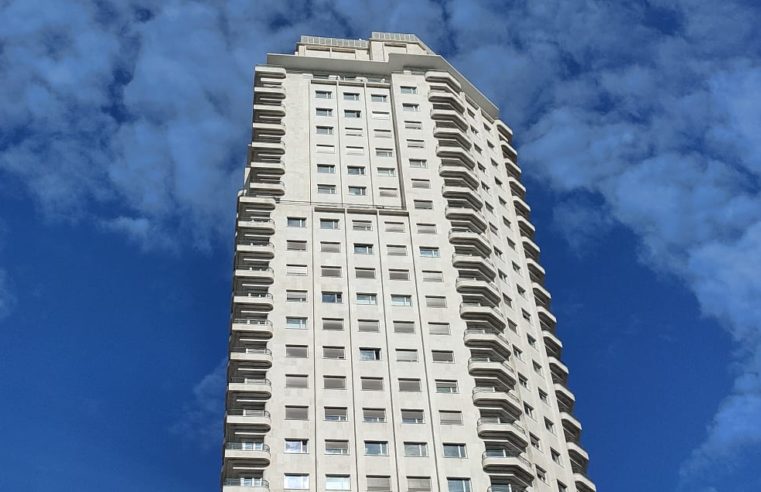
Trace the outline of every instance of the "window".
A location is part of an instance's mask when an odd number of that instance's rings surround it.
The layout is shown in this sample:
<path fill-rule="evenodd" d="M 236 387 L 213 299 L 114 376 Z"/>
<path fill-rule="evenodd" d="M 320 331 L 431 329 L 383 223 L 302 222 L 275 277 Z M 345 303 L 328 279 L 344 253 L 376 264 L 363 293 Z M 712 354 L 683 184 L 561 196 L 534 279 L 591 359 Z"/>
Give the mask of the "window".
<path fill-rule="evenodd" d="M 559 481 L 557 483 L 558 488 L 558 492 L 567 492 L 567 490 L 568 490 L 566 485 Z"/>
<path fill-rule="evenodd" d="M 430 189 L 431 185 L 430 184 L 430 180 L 428 179 L 413 179 L 411 180 L 412 186 L 413 188 L 424 189 Z"/>
<path fill-rule="evenodd" d="M 323 346 L 323 358 L 330 359 L 335 359 L 340 360 L 345 359 L 345 348 L 336 346 Z"/>
<path fill-rule="evenodd" d="M 287 250 L 292 251 L 306 251 L 307 249 L 307 242 L 305 241 L 288 240 L 287 243 Z"/>
<path fill-rule="evenodd" d="M 336 194 L 336 186 L 334 185 L 318 184 L 317 187 L 318 194 Z"/>
<path fill-rule="evenodd" d="M 349 453 L 348 441 L 344 440 L 325 440 L 325 455 L 348 455 Z"/>
<path fill-rule="evenodd" d="M 364 196 L 367 194 L 366 189 L 366 187 L 356 186 L 350 186 L 349 185 L 348 190 L 349 195 L 356 196 Z"/>
<path fill-rule="evenodd" d="M 380 348 L 360 348 L 359 354 L 361 361 L 376 361 L 380 360 Z"/>
<path fill-rule="evenodd" d="M 285 406 L 285 420 L 308 420 L 308 407 L 304 406 Z"/>
<path fill-rule="evenodd" d="M 405 232 L 405 226 L 403 222 L 392 222 L 388 221 L 386 222 L 385 223 L 385 232 Z"/>
<path fill-rule="evenodd" d="M 545 470 L 540 467 L 537 466 L 536 469 L 537 474 L 537 478 L 543 482 L 547 483 L 547 475 Z"/>
<path fill-rule="evenodd" d="M 372 255 L 373 253 L 373 245 L 369 244 L 357 243 L 355 243 L 353 247 L 354 254 Z"/>
<path fill-rule="evenodd" d="M 356 302 L 361 305 L 377 305 L 377 295 L 370 293 L 357 293 Z"/>
<path fill-rule="evenodd" d="M 328 277 L 339 278 L 342 276 L 341 267 L 339 266 L 327 266 L 323 265 L 321 268 L 321 277 Z"/>
<path fill-rule="evenodd" d="M 402 106 L 403 111 L 408 112 L 419 112 L 419 108 L 420 109 L 418 104 L 408 103 L 404 103 Z"/>
<path fill-rule="evenodd" d="M 386 111 L 372 111 L 371 115 L 373 119 L 384 120 L 389 120 L 390 118 L 390 113 Z M 390 134 L 389 132 L 389 136 L 390 138 Z"/>
<path fill-rule="evenodd" d="M 530 434 L 530 442 L 531 446 L 538 450 L 541 450 L 540 441 L 540 440 L 536 435 L 532 434 Z"/>
<path fill-rule="evenodd" d="M 437 393 L 458 393 L 458 388 L 457 381 L 453 380 L 435 380 L 436 390 Z"/>
<path fill-rule="evenodd" d="M 409 424 L 420 424 L 424 423 L 424 411 L 416 409 L 401 409 L 402 423 Z"/>
<path fill-rule="evenodd" d="M 359 279 L 359 278 L 368 279 L 372 279 L 376 278 L 375 272 L 375 268 L 355 268 L 355 277 Z"/>
<path fill-rule="evenodd" d="M 286 302 L 294 302 L 307 303 L 307 291 L 286 290 Z"/>
<path fill-rule="evenodd" d="M 324 389 L 339 389 L 341 390 L 346 389 L 346 378 L 343 376 L 323 376 L 323 385 Z"/>
<path fill-rule="evenodd" d="M 439 362 L 450 363 L 454 362 L 454 355 L 453 351 L 433 350 L 432 353 L 432 358 L 433 362 Z"/>
<path fill-rule="evenodd" d="M 418 362 L 418 353 L 416 349 L 396 349 L 396 360 L 400 362 Z"/>
<path fill-rule="evenodd" d="M 540 400 L 546 404 L 548 404 L 548 394 L 544 391 L 540 389 L 538 391 Z"/>
<path fill-rule="evenodd" d="M 317 172 L 321 174 L 335 174 L 335 165 L 323 164 L 318 164 L 317 167 Z"/>
<path fill-rule="evenodd" d="M 286 358 L 308 358 L 308 347 L 305 345 L 286 345 Z"/>
<path fill-rule="evenodd" d="M 371 221 L 361 220 L 353 220 L 352 223 L 352 229 L 356 231 L 371 231 L 372 229 L 372 223 Z"/>
<path fill-rule="evenodd" d="M 524 413 L 528 416 L 532 418 L 534 418 L 534 408 L 530 405 L 524 402 Z"/>
<path fill-rule="evenodd" d="M 447 304 L 446 301 L 446 297 L 438 296 L 426 296 L 425 298 L 426 302 L 426 306 L 432 308 L 445 308 Z"/>
<path fill-rule="evenodd" d="M 343 331 L 343 319 L 331 318 L 323 318 L 322 321 L 323 330 L 336 331 Z"/>
<path fill-rule="evenodd" d="M 444 456 L 448 458 L 466 458 L 466 444 L 443 443 Z"/>
<path fill-rule="evenodd" d="M 334 303 L 338 304 L 342 303 L 342 292 L 328 292 L 322 291 L 322 303 Z"/>
<path fill-rule="evenodd" d="M 521 375 L 519 375 L 519 384 L 523 387 L 527 389 L 528 389 L 528 380 L 525 376 Z"/>
<path fill-rule="evenodd" d="M 346 153 L 349 155 L 363 155 L 364 153 L 364 147 L 358 146 L 347 146 L 346 149 Z"/>
<path fill-rule="evenodd" d="M 291 329 L 302 329 L 302 330 L 307 328 L 307 318 L 301 317 L 286 317 L 286 328 Z"/>
<path fill-rule="evenodd" d="M 406 256 L 407 252 L 407 250 L 406 246 L 402 245 L 387 245 L 387 254 L 390 256 Z"/>
<path fill-rule="evenodd" d="M 391 481 L 389 476 L 366 476 L 367 486 L 367 492 L 391 492 Z"/>
<path fill-rule="evenodd" d="M 298 490 L 309 490 L 309 474 L 284 474 L 283 489 Z"/>
<path fill-rule="evenodd" d="M 420 209 L 429 210 L 433 209 L 433 202 L 428 200 L 415 200 L 413 201 L 414 205 L 415 210 L 416 209 Z"/>
<path fill-rule="evenodd" d="M 405 456 L 410 457 L 424 457 L 428 456 L 427 443 L 417 442 L 405 442 L 404 445 Z"/>
<path fill-rule="evenodd" d="M 333 111 L 329 108 L 316 108 L 316 116 L 332 116 Z"/>
<path fill-rule="evenodd" d="M 336 242 L 320 242 L 320 251 L 327 253 L 340 253 L 341 249 L 340 247 L 340 243 Z"/>
<path fill-rule="evenodd" d="M 326 481 L 325 490 L 350 490 L 350 480 L 349 476 L 343 475 L 326 475 Z"/>
<path fill-rule="evenodd" d="M 437 229 L 435 224 L 430 224 L 418 223 L 417 226 L 417 232 L 420 234 L 435 234 L 437 233 Z"/>
<path fill-rule="evenodd" d="M 359 319 L 358 322 L 358 331 L 363 332 L 379 332 L 379 320 Z"/>
<path fill-rule="evenodd" d="M 363 129 L 358 127 L 345 127 L 345 132 L 347 136 L 351 136 L 362 137 L 363 135 Z"/>
<path fill-rule="evenodd" d="M 358 101 L 360 96 L 359 93 L 356 93 L 347 92 L 343 93 L 343 99 L 349 101 Z"/>
<path fill-rule="evenodd" d="M 551 449 L 551 457 L 553 461 L 557 464 L 562 466 L 560 453 L 556 450 L 552 448 Z"/>
<path fill-rule="evenodd" d="M 396 175 L 396 170 L 397 169 L 393 168 L 382 167 L 377 169 L 377 174 L 380 176 L 392 177 Z"/>
<path fill-rule="evenodd" d="M 407 492 L 431 492 L 431 477 L 407 477 Z"/>
<path fill-rule="evenodd" d="M 422 273 L 424 282 L 443 282 L 443 272 L 439 271 L 424 270 Z"/>
<path fill-rule="evenodd" d="M 286 382 L 285 386 L 293 388 L 308 388 L 308 375 L 286 375 Z"/>
<path fill-rule="evenodd" d="M 412 321 L 404 321 L 396 320 L 393 322 L 394 328 L 394 333 L 414 333 L 415 329 L 415 323 Z"/>
<path fill-rule="evenodd" d="M 391 294 L 391 302 L 392 306 L 400 306 L 409 307 L 412 305 L 411 300 L 411 295 L 397 295 Z"/>
<path fill-rule="evenodd" d="M 286 267 L 286 275 L 293 276 L 307 276 L 307 265 L 287 264 Z"/>
<path fill-rule="evenodd" d="M 363 166 L 348 166 L 347 169 L 347 173 L 350 175 L 365 175 L 365 167 Z"/>
<path fill-rule="evenodd" d="M 371 101 L 374 102 L 386 102 L 388 97 L 384 94 L 372 94 L 371 97 Z"/>
<path fill-rule="evenodd" d="M 361 377 L 361 389 L 367 391 L 383 391 L 383 378 L 365 377 Z"/>
<path fill-rule="evenodd" d="M 415 168 L 422 169 L 427 168 L 427 161 L 423 159 L 410 159 L 409 162 L 411 168 Z"/>
<path fill-rule="evenodd" d="M 385 129 L 374 129 L 374 136 L 377 138 L 391 138 L 392 134 L 391 135 L 391 130 Z M 377 112 L 373 112 L 373 117 L 375 117 L 376 113 Z"/>
<path fill-rule="evenodd" d="M 388 456 L 388 445 L 386 441 L 365 441 L 364 444 L 365 450 L 365 454 L 369 456 Z"/>
<path fill-rule="evenodd" d="M 449 323 L 432 322 L 428 324 L 429 332 L 432 335 L 449 335 L 451 332 Z"/>
<path fill-rule="evenodd" d="M 416 130 L 421 130 L 422 128 L 422 122 L 418 121 L 404 121 L 404 125 L 405 129 Z"/>
<path fill-rule="evenodd" d="M 335 422 L 343 422 L 348 420 L 347 415 L 347 407 L 325 407 L 324 411 L 325 415 L 325 420 Z"/>
<path fill-rule="evenodd" d="M 401 94 L 417 94 L 417 88 L 413 86 L 401 86 L 400 89 Z"/>
<path fill-rule="evenodd" d="M 361 116 L 361 111 L 357 110 L 344 110 L 344 117 L 347 118 L 360 118 Z"/>
<path fill-rule="evenodd" d="M 391 187 L 380 187 L 379 190 L 379 195 L 382 197 L 394 197 L 398 196 L 398 192 L 397 188 Z"/>
<path fill-rule="evenodd" d="M 308 452 L 308 441 L 305 439 L 286 439 L 285 444 L 284 453 L 291 453 L 304 454 Z"/>
<path fill-rule="evenodd" d="M 399 392 L 421 392 L 421 384 L 420 379 L 400 378 L 399 381 Z"/>
<path fill-rule="evenodd" d="M 463 421 L 461 411 L 447 410 L 439 410 L 440 423 L 443 425 L 462 425 Z"/>
<path fill-rule="evenodd" d="M 555 434 L 555 426 L 553 422 L 546 418 L 545 417 L 544 422 L 546 430 L 553 434 Z"/>
<path fill-rule="evenodd" d="M 409 270 L 403 269 L 389 269 L 389 280 L 399 280 L 406 281 L 410 280 Z"/>
<path fill-rule="evenodd" d="M 333 135 L 335 129 L 331 126 L 317 126 L 316 129 L 316 134 L 319 135 Z"/>
<path fill-rule="evenodd" d="M 332 99 L 332 92 L 330 91 L 317 90 L 316 92 L 315 90 L 315 97 L 318 99 Z"/>
<path fill-rule="evenodd" d="M 320 219 L 320 229 L 327 230 L 335 230 L 339 229 L 339 220 L 337 219 Z"/>
<path fill-rule="evenodd" d="M 305 228 L 306 226 L 306 218 L 300 217 L 288 217 L 287 220 L 287 226 L 290 227 L 301 228 Z"/>
<path fill-rule="evenodd" d="M 407 139 L 406 143 L 408 148 L 423 148 L 425 147 L 424 142 L 423 140 L 415 139 Z"/>
<path fill-rule="evenodd" d="M 448 492 L 471 492 L 471 484 L 470 479 L 466 478 L 447 478 L 447 482 Z"/>
<path fill-rule="evenodd" d="M 382 148 L 377 148 L 375 152 L 375 155 L 379 157 L 392 157 L 393 153 L 392 149 Z"/>
<path fill-rule="evenodd" d="M 423 257 L 427 257 L 436 258 L 440 257 L 440 252 L 438 247 L 425 247 L 421 246 L 419 250 L 420 250 L 420 255 Z"/>
<path fill-rule="evenodd" d="M 386 421 L 386 414 L 385 409 L 371 408 L 363 408 L 363 418 L 364 422 L 371 423 L 382 423 Z"/>

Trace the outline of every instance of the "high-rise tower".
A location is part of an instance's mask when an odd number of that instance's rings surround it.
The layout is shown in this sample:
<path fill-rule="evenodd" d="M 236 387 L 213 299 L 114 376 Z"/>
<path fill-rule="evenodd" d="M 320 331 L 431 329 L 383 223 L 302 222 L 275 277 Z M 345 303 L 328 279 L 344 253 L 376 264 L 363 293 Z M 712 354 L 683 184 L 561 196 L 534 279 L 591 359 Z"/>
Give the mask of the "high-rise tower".
<path fill-rule="evenodd" d="M 465 78 L 412 34 L 373 33 L 369 41 L 302 36 L 294 55 L 268 55 L 268 63 L 255 68 L 253 133 L 243 187 L 238 202 L 222 484 L 224 492 L 326 490 L 421 492 L 595 491 L 586 474 L 588 456 L 579 443 L 581 425 L 573 416 L 574 395 L 567 389 L 568 369 L 560 360 L 561 347 L 540 260 L 510 128 L 498 118 L 497 108 Z"/>

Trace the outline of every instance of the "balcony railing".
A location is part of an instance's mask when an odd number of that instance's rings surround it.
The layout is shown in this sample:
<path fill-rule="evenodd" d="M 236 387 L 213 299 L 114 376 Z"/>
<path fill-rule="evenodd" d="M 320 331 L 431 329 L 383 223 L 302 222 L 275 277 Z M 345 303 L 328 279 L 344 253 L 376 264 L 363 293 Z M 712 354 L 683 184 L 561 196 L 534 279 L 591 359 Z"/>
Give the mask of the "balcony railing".
<path fill-rule="evenodd" d="M 227 414 L 231 415 L 249 417 L 256 417 L 269 418 L 271 413 L 265 410 L 243 409 L 238 409 L 232 408 L 227 410 Z"/>
<path fill-rule="evenodd" d="M 264 378 L 256 378 L 236 377 L 232 377 L 228 379 L 230 383 L 241 384 L 254 385 L 258 385 L 271 386 L 271 380 Z"/>
<path fill-rule="evenodd" d="M 480 417 L 477 422 L 478 425 L 485 424 L 509 424 L 518 430 L 521 434 L 526 435 L 526 432 L 522 425 L 515 421 L 508 421 L 503 419 L 499 417 Z"/>
<path fill-rule="evenodd" d="M 265 326 L 272 327 L 273 325 L 271 321 L 267 320 L 252 318 L 233 318 L 232 323 L 235 324 L 241 324 L 261 326 Z"/>
<path fill-rule="evenodd" d="M 243 487 L 260 488 L 269 489 L 269 482 L 262 478 L 253 478 L 241 477 L 239 478 L 226 478 L 223 482 L 223 486 L 232 486 Z"/>
<path fill-rule="evenodd" d="M 270 450 L 270 446 L 262 442 L 226 442 L 225 445 L 225 449 L 232 450 L 255 451 L 260 451 L 269 452 Z"/>

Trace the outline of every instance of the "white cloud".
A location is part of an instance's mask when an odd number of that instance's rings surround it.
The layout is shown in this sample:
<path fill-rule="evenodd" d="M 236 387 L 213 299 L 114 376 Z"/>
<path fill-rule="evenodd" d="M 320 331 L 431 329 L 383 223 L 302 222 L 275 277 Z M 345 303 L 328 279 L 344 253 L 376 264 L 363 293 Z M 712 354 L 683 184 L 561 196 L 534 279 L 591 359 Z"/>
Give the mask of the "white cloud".
<path fill-rule="evenodd" d="M 224 403 L 225 385 L 227 373 L 227 362 L 225 358 L 212 371 L 203 377 L 193 389 L 193 400 L 183 405 L 182 415 L 178 417 L 176 424 L 171 427 L 170 431 L 188 441 L 197 444 L 203 448 L 208 449 L 220 445 L 222 441 L 222 424 L 224 412 Z"/>

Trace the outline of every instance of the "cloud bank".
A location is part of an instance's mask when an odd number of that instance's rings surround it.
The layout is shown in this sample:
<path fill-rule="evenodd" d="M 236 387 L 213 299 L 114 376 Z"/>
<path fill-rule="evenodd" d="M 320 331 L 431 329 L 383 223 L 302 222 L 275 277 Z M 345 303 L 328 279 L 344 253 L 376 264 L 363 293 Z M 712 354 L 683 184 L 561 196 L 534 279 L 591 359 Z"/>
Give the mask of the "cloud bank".
<path fill-rule="evenodd" d="M 375 29 L 415 33 L 446 56 L 503 108 L 505 118 L 515 129 L 525 174 L 548 185 L 566 202 L 581 192 L 595 200 L 575 201 L 555 214 L 555 220 L 564 225 L 571 243 L 581 250 L 591 231 L 577 227 L 591 219 L 603 225 L 617 221 L 640 237 L 642 260 L 656 270 L 678 276 L 696 296 L 704 313 L 718 320 L 734 339 L 738 348 L 735 384 L 708 427 L 705 440 L 685 462 L 681 473 L 685 490 L 713 475 L 711 471 L 761 444 L 761 280 L 753 273 L 761 271 L 761 143 L 756 139 L 761 123 L 761 45 L 757 41 L 760 10 L 748 2 L 653 1 L 620 5 L 591 0 L 532 2 L 463 1 L 420 2 L 269 2 L 172 0 L 160 3 L 60 2 L 23 0 L 0 3 L 0 122 L 0 176 L 21 182 L 43 214 L 65 220 L 95 220 L 106 229 L 128 236 L 145 248 L 171 248 L 173 236 L 191 238 L 196 247 L 207 248 L 230 231 L 233 194 L 239 185 L 250 112 L 251 67 L 268 51 L 290 51 L 299 34 L 360 37 Z"/>

